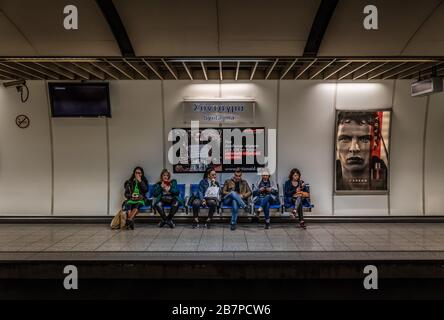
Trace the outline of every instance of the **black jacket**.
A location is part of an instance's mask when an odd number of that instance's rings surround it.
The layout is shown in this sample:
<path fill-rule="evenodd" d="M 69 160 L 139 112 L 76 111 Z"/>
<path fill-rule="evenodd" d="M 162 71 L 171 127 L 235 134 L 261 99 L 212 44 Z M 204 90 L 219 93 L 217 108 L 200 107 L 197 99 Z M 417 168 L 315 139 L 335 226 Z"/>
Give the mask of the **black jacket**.
<path fill-rule="evenodd" d="M 130 180 L 127 180 L 124 185 L 125 192 L 124 195 L 127 200 L 131 199 L 133 192 L 134 194 L 135 184 L 136 180 L 134 179 Z M 142 179 L 141 183 L 140 181 L 139 184 L 139 191 L 144 200 L 146 200 L 146 194 L 148 191 L 148 183 Z"/>

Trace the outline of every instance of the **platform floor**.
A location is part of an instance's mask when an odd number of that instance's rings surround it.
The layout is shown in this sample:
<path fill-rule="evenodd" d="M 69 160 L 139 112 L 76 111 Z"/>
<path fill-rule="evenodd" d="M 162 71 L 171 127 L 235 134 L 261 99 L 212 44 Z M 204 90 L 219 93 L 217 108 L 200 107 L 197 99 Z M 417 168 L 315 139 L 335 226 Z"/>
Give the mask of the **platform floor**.
<path fill-rule="evenodd" d="M 292 253 L 303 252 L 363 252 L 421 252 L 442 256 L 444 249 L 444 223 L 311 223 L 305 231 L 293 224 L 274 224 L 270 230 L 264 230 L 262 224 L 240 224 L 237 230 L 231 231 L 227 224 L 214 224 L 211 229 L 192 229 L 190 224 L 178 224 L 175 229 L 159 228 L 153 224 L 137 224 L 135 230 L 110 230 L 107 225 L 99 224 L 0 224 L 0 253 L 26 252 L 31 253 L 56 252 L 121 252 L 150 252 L 154 253 L 183 252 L 203 253 L 208 252 L 232 253 L 234 252 L 251 253 L 282 252 Z"/>

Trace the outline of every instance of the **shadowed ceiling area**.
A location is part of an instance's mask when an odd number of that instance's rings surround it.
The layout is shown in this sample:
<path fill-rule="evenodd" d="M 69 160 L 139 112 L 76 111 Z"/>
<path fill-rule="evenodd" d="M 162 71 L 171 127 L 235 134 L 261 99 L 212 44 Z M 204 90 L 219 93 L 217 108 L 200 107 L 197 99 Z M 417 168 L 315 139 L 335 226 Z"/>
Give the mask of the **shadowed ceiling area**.
<path fill-rule="evenodd" d="M 63 24 L 65 3 L 57 0 L 0 0 L 0 79 L 91 80 L 140 79 L 244 80 L 261 79 L 367 80 L 378 79 L 407 79 L 441 74 L 444 60 L 444 5 L 442 0 L 424 0 L 420 2 L 411 0 L 381 0 L 371 2 L 377 7 L 379 16 L 379 30 L 365 30 L 363 26 L 364 15 L 363 9 L 369 1 L 353 0 L 190 0 L 186 1 L 174 0 L 74 0 L 69 2 L 78 8 L 80 27 L 76 30 L 65 30 Z"/>

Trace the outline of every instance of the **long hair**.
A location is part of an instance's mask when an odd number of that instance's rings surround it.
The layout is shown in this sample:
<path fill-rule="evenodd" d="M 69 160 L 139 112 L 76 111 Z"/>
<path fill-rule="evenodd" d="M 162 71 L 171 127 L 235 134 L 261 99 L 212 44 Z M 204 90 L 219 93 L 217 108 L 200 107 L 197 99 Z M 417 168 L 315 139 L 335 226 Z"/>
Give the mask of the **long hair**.
<path fill-rule="evenodd" d="M 162 182 L 162 176 L 166 173 L 168 173 L 169 177 L 170 180 L 171 178 L 171 174 L 168 169 L 164 168 L 161 172 L 159 178 L 159 182 Z"/>
<path fill-rule="evenodd" d="M 204 173 L 203 177 L 204 181 L 206 179 L 208 179 L 208 177 L 211 171 L 215 171 L 213 167 L 212 166 L 208 166 L 210 167 L 207 167 Z"/>
<path fill-rule="evenodd" d="M 147 185 L 148 183 L 148 181 L 146 177 L 145 176 L 143 168 L 139 166 L 138 166 L 134 168 L 131 176 L 129 180 L 132 181 L 135 179 L 135 174 L 136 170 L 140 170 L 142 173 L 142 178 L 141 176 L 142 181 L 146 183 Z"/>
<path fill-rule="evenodd" d="M 301 173 L 299 169 L 295 168 L 293 168 L 290 172 L 289 177 L 288 177 L 291 182 L 293 178 L 293 176 L 296 172 L 299 176 L 300 179 L 301 177 Z"/>

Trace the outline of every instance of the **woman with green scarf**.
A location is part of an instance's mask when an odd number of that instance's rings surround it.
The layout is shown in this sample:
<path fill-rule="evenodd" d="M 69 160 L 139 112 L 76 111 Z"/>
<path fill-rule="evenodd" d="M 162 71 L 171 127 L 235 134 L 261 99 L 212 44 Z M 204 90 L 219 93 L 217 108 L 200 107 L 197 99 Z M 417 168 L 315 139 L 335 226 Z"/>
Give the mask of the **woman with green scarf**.
<path fill-rule="evenodd" d="M 134 220 L 139 211 L 140 207 L 145 206 L 147 200 L 146 195 L 148 191 L 148 182 L 144 174 L 144 170 L 140 167 L 136 167 L 133 171 L 133 173 L 130 178 L 126 181 L 124 186 L 125 190 L 125 196 L 126 200 L 124 203 L 124 209 L 127 215 L 126 225 L 128 229 L 134 229 Z"/>

